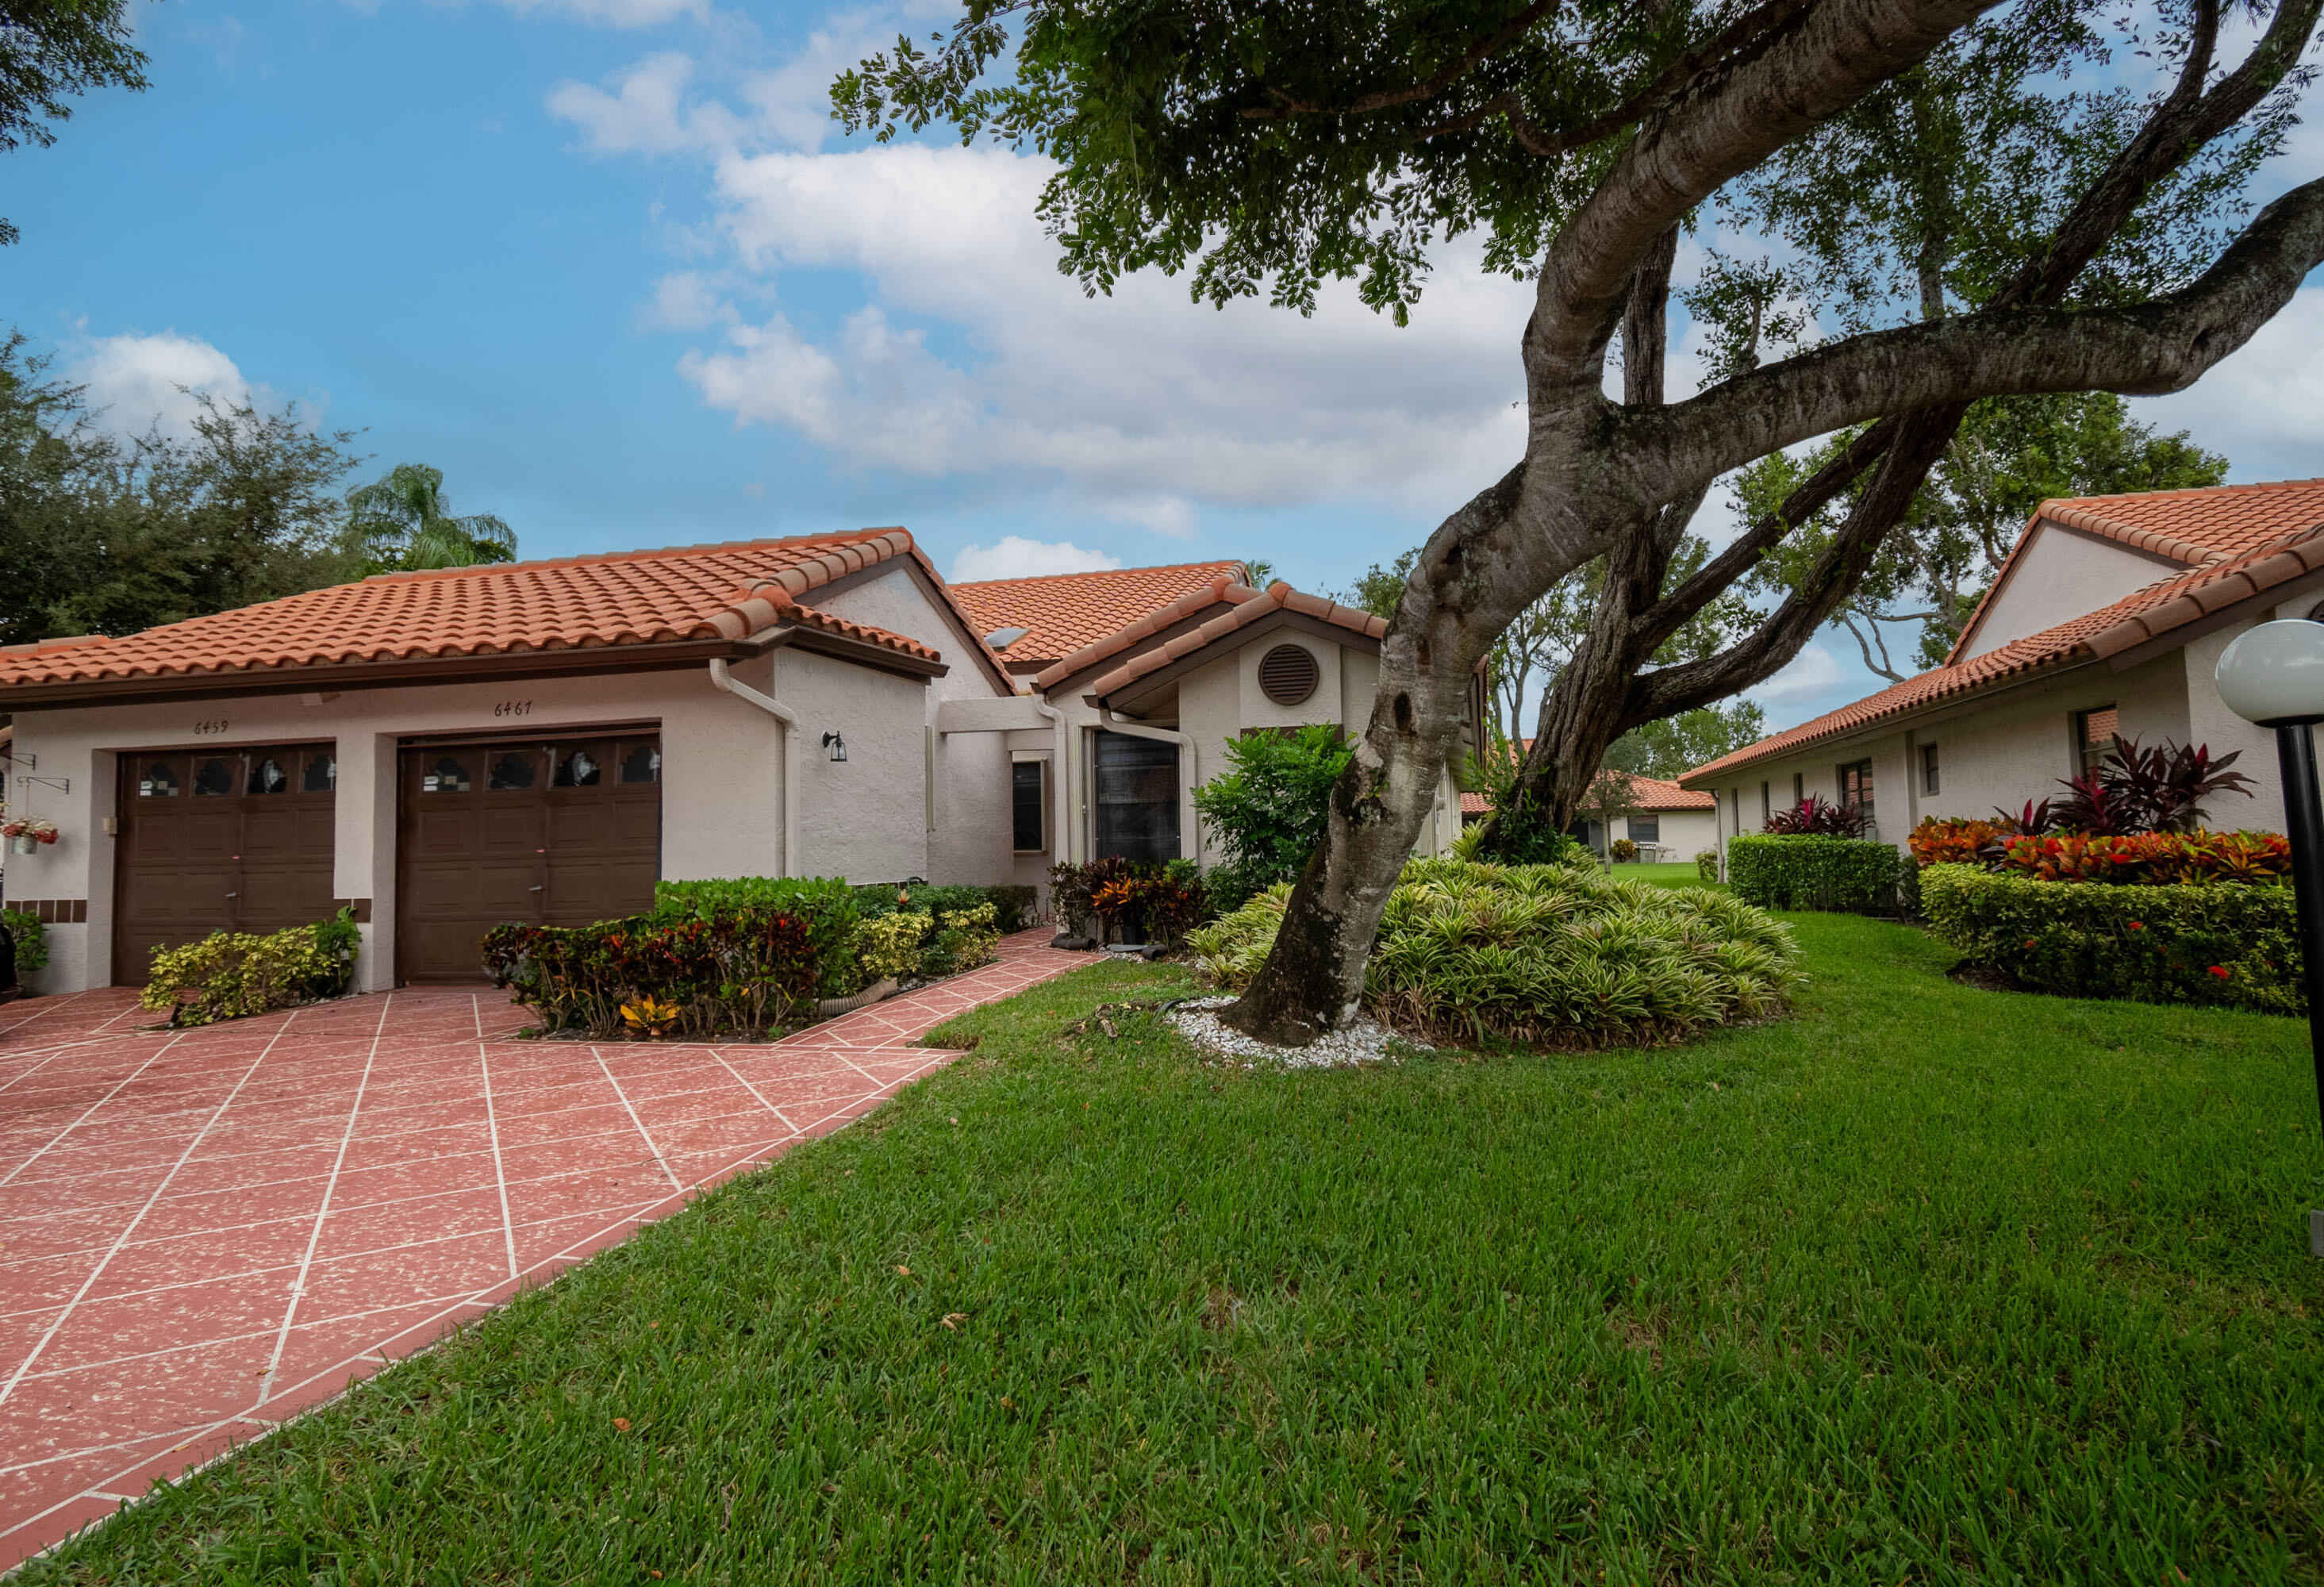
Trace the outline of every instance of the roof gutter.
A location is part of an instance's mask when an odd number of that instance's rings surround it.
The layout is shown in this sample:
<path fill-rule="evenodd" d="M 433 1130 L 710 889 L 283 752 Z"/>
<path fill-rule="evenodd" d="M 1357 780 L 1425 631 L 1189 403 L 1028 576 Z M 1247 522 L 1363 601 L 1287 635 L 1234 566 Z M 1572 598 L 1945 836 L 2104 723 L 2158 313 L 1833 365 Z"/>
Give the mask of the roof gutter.
<path fill-rule="evenodd" d="M 712 658 L 707 664 L 713 687 L 734 696 L 774 717 L 782 726 L 782 758 L 783 842 L 781 875 L 792 876 L 802 874 L 798 866 L 799 844 L 798 756 L 799 731 L 797 714 L 785 704 L 733 678 L 724 658 Z"/>
<path fill-rule="evenodd" d="M 1029 697 L 1037 712 L 1051 723 L 1053 737 L 1054 789 L 1053 864 L 1070 864 L 1070 801 L 1072 784 L 1070 761 L 1072 733 L 1063 714 L 1037 694 Z M 1066 928 L 1065 922 L 1059 921 L 1061 930 Z"/>

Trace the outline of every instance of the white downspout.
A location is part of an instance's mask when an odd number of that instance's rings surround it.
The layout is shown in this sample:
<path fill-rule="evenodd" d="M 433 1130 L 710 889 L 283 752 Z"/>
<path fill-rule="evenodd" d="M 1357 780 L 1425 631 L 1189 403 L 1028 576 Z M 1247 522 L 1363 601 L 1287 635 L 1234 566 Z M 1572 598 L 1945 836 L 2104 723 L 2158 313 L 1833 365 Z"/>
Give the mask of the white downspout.
<path fill-rule="evenodd" d="M 1033 697 L 1034 709 L 1051 723 L 1053 733 L 1053 798 L 1055 806 L 1053 835 L 1053 863 L 1070 863 L 1071 788 L 1070 753 L 1071 730 L 1063 714 L 1038 696 Z"/>
<path fill-rule="evenodd" d="M 783 849 L 781 875 L 803 875 L 798 864 L 799 843 L 798 754 L 799 731 L 796 714 L 782 703 L 733 678 L 724 658 L 712 658 L 707 665 L 714 686 L 740 698 L 775 717 L 783 727 Z"/>
<path fill-rule="evenodd" d="M 1192 789 L 1200 785 L 1198 752 L 1193 737 L 1182 733 L 1125 721 L 1109 708 L 1100 706 L 1100 717 L 1110 729 L 1132 736 L 1170 743 L 1179 747 L 1185 758 L 1182 770 L 1187 780 L 1182 799 L 1185 831 L 1192 836 L 1193 857 L 1199 867 L 1202 849 L 1196 815 L 1192 806 Z"/>

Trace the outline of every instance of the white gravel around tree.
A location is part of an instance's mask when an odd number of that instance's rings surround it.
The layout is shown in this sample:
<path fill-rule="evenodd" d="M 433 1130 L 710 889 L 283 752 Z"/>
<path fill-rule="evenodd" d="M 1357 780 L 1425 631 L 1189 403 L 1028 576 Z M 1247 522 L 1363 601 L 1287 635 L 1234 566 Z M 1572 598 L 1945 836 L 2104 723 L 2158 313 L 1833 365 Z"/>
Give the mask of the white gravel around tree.
<path fill-rule="evenodd" d="M 1230 995 L 1191 1000 L 1171 1010 L 1167 1017 L 1172 1025 L 1200 1050 L 1254 1068 L 1265 1066 L 1290 1069 L 1350 1066 L 1369 1062 L 1396 1062 L 1405 1054 L 1434 1050 L 1366 1017 L 1304 1047 L 1279 1047 L 1256 1039 L 1222 1023 L 1217 1012 L 1237 1001 Z"/>

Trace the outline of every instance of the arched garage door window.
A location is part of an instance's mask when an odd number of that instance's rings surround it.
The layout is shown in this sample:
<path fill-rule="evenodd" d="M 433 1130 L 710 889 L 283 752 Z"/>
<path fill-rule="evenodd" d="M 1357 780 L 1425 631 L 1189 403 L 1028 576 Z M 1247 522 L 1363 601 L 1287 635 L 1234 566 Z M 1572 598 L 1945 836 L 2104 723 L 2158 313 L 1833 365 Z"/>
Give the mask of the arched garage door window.
<path fill-rule="evenodd" d="M 1096 736 L 1095 792 L 1096 812 L 1095 853 L 1139 861 L 1166 862 L 1179 856 L 1178 751 L 1174 743 L 1102 731 Z"/>

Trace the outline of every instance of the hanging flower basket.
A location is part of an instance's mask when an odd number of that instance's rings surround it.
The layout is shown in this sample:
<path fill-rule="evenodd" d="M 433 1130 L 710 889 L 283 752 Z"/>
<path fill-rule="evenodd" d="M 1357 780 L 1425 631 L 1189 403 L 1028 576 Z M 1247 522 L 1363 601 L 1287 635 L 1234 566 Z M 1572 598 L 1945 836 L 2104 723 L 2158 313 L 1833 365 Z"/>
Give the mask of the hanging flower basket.
<path fill-rule="evenodd" d="M 8 839 L 13 852 L 22 854 L 33 853 L 40 845 L 55 844 L 60 835 L 55 824 L 42 817 L 15 817 L 0 824 L 0 835 Z"/>

